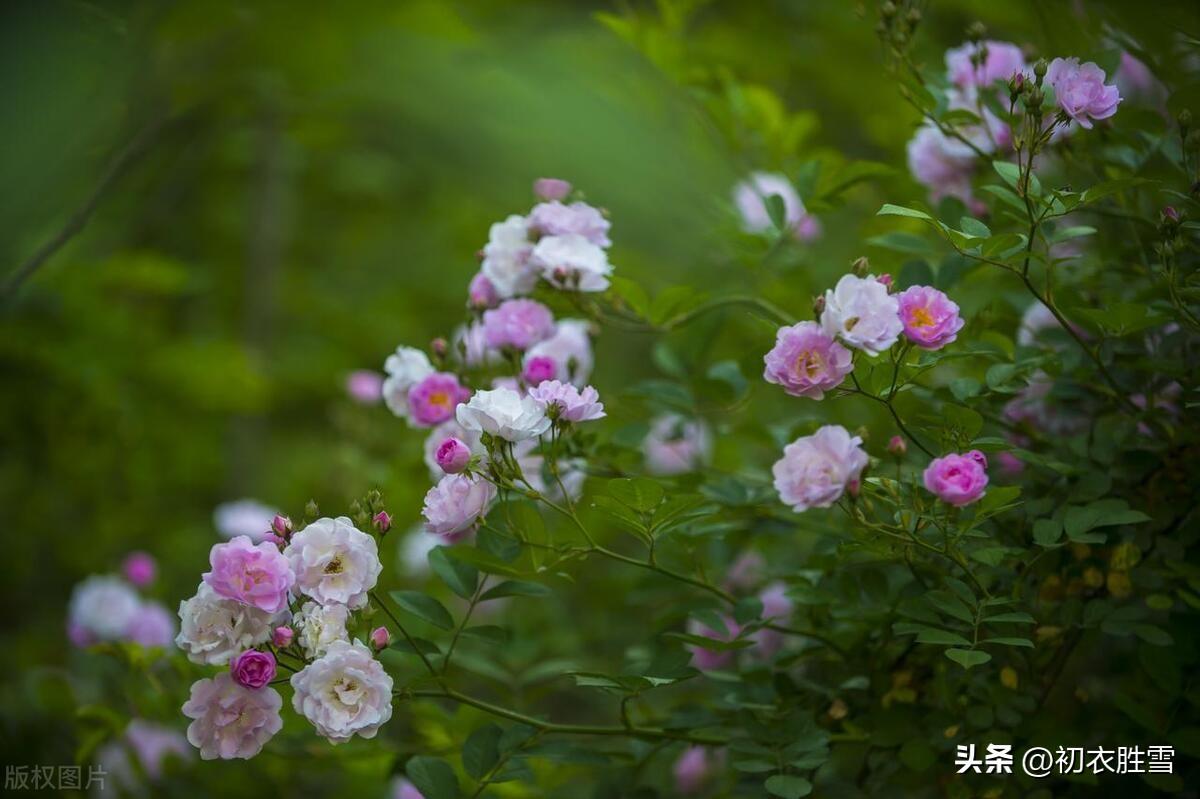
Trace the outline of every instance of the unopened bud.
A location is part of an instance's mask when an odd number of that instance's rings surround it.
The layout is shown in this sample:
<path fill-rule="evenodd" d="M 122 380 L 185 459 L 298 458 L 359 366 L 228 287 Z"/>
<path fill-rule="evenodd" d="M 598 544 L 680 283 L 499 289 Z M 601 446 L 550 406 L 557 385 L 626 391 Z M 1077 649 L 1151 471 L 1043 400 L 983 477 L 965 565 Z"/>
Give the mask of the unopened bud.
<path fill-rule="evenodd" d="M 570 194 L 572 187 L 571 183 L 564 180 L 553 178 L 540 178 L 535 181 L 533 187 L 535 195 L 540 199 L 550 201 L 561 200 L 565 198 Z"/>
<path fill-rule="evenodd" d="M 286 537 L 293 531 L 293 526 L 291 520 L 287 517 L 277 513 L 273 518 L 271 524 L 271 529 L 277 536 Z"/>
<path fill-rule="evenodd" d="M 492 281 L 480 271 L 471 280 L 468 290 L 468 306 L 474 309 L 481 310 L 493 307 L 499 303 L 499 295 Z"/>
<path fill-rule="evenodd" d="M 1039 86 L 1041 85 L 1043 79 L 1047 73 L 1048 67 L 1047 62 L 1043 59 L 1039 59 L 1035 64 L 1033 70 Z"/>
<path fill-rule="evenodd" d="M 915 28 L 918 25 L 922 18 L 921 12 L 918 9 L 914 8 L 907 13 L 906 19 L 910 26 Z"/>
<path fill-rule="evenodd" d="M 893 17 L 897 13 L 897 8 L 894 2 L 888 0 L 882 4 L 880 8 L 881 15 L 886 19 Z"/>
<path fill-rule="evenodd" d="M 1040 114 L 1040 109 L 1044 99 L 1044 92 L 1039 88 L 1034 88 L 1028 92 L 1025 101 L 1026 106 L 1029 110 Z"/>
<path fill-rule="evenodd" d="M 854 260 L 851 265 L 851 272 L 858 277 L 865 277 L 870 271 L 870 264 L 868 258 L 864 256 L 861 256 Z"/>
<path fill-rule="evenodd" d="M 537 386 L 542 382 L 554 378 L 557 368 L 554 359 L 548 356 L 536 356 L 529 359 L 525 365 L 522 376 L 526 383 L 530 386 Z"/>
<path fill-rule="evenodd" d="M 893 286 L 894 280 L 890 274 L 884 273 L 875 278 L 877 282 L 885 286 L 888 290 L 890 292 Z"/>
<path fill-rule="evenodd" d="M 372 519 L 373 526 L 381 535 L 389 531 L 392 525 L 392 520 L 389 514 L 385 511 L 379 511 Z"/>
<path fill-rule="evenodd" d="M 294 632 L 290 627 L 283 625 L 275 628 L 272 635 L 272 641 L 275 646 L 279 648 L 285 648 L 293 642 Z"/>
<path fill-rule="evenodd" d="M 388 645 L 390 641 L 390 635 L 386 627 L 380 626 L 371 631 L 370 636 L 371 643 L 374 649 L 378 651 L 385 649 Z"/>
<path fill-rule="evenodd" d="M 901 457 L 905 455 L 907 451 L 907 445 L 904 439 L 898 435 L 894 435 L 889 441 L 887 447 L 887 451 L 891 454 L 897 457 Z"/>
<path fill-rule="evenodd" d="M 972 42 L 979 42 L 986 34 L 986 26 L 980 21 L 975 21 L 967 28 L 966 33 L 968 40 Z"/>
<path fill-rule="evenodd" d="M 860 495 L 861 491 L 861 480 L 858 478 L 852 478 L 847 485 L 847 492 L 853 499 L 857 499 Z"/>
<path fill-rule="evenodd" d="M 1180 111 L 1177 117 L 1177 121 L 1180 127 L 1185 130 L 1190 127 L 1192 120 L 1192 115 L 1189 109 L 1184 108 Z"/>
<path fill-rule="evenodd" d="M 320 515 L 319 507 L 315 501 L 311 499 L 306 503 L 304 511 L 306 520 L 316 520 Z"/>
<path fill-rule="evenodd" d="M 818 295 L 813 298 L 812 308 L 813 306 L 814 315 L 819 318 L 822 314 L 825 308 L 826 301 L 824 295 Z"/>
<path fill-rule="evenodd" d="M 431 350 L 438 358 L 445 357 L 448 351 L 448 344 L 445 338 L 439 337 L 432 340 L 430 344 Z"/>

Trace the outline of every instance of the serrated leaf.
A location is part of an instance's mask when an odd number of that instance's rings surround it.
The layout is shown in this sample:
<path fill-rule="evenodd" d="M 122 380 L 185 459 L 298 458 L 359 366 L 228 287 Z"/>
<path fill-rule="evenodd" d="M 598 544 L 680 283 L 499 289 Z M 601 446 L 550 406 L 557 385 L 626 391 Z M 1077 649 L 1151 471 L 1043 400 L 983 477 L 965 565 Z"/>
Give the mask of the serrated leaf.
<path fill-rule="evenodd" d="M 608 481 L 606 488 L 609 494 L 616 499 L 629 507 L 642 512 L 648 512 L 653 510 L 662 502 L 665 492 L 660 484 L 652 480 L 644 478 L 618 478 Z"/>

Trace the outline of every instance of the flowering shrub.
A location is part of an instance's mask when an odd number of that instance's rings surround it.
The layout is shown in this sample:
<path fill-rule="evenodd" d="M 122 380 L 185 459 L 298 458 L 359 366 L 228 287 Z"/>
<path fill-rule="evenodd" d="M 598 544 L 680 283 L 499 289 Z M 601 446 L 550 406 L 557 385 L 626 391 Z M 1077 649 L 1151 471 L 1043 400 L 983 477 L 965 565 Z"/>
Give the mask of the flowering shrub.
<path fill-rule="evenodd" d="M 377 489 L 323 516 L 323 496 L 286 516 L 252 504 L 228 509 L 194 595 L 179 605 L 179 624 L 136 621 L 148 609 L 125 580 L 95 576 L 77 588 L 69 624 L 74 642 L 173 643 L 202 670 L 182 705 L 188 741 L 202 760 L 255 758 L 288 727 L 354 747 L 369 739 L 398 757 L 396 795 L 441 799 L 513 782 L 544 786 L 510 795 L 633 795 L 655 780 L 670 795 L 905 795 L 932 794 L 931 768 L 951 796 L 981 795 L 971 777 L 944 778 L 958 744 L 1115 745 L 1141 735 L 1196 755 L 1195 646 L 1161 657 L 1197 618 L 1200 573 L 1194 561 L 1197 431 L 1188 418 L 1196 397 L 1196 139 L 1186 116 L 1152 130 L 1116 127 L 1130 98 L 1088 54 L 1034 53 L 975 31 L 935 69 L 921 67 L 911 50 L 922 17 L 910 3 L 883 3 L 877 28 L 900 90 L 923 120 L 908 145 L 908 167 L 928 199 L 895 197 L 877 211 L 887 229 L 802 311 L 753 294 L 712 295 L 680 285 L 653 295 L 621 273 L 621 226 L 563 179 L 537 179 L 534 207 L 491 224 L 458 321 L 423 349 L 404 342 L 383 362 L 384 377 L 354 374 L 347 388 L 359 403 L 382 399 L 396 426 L 419 430 L 425 444 L 403 454 L 431 474 L 417 531 L 392 527 L 419 509 L 389 505 Z M 838 191 L 804 197 L 787 175 L 755 170 L 731 188 L 729 209 L 744 234 L 783 248 L 810 246 Z M 652 359 L 668 377 L 630 386 L 608 383 L 595 343 L 603 336 L 653 336 Z M 724 360 L 671 348 L 680 332 L 731 317 L 753 326 Z M 593 651 L 588 634 L 611 623 L 615 613 L 643 631 L 620 651 Z M 622 572 L 620 596 L 573 619 L 556 609 L 561 598 L 612 590 L 610 574 Z M 551 649 L 521 616 L 534 603 L 572 633 Z M 415 553 L 439 583 L 419 585 L 397 553 Z M 463 734 L 431 743 L 418 733 L 430 717 Z M 1073 717 L 1052 729 L 1045 719 L 1074 694 Z M 1148 788 L 1182 790 L 1179 775 L 1147 775 Z M 152 562 L 127 565 L 130 582 L 152 580 Z M 761 417 L 747 410 L 752 392 L 777 402 Z"/>

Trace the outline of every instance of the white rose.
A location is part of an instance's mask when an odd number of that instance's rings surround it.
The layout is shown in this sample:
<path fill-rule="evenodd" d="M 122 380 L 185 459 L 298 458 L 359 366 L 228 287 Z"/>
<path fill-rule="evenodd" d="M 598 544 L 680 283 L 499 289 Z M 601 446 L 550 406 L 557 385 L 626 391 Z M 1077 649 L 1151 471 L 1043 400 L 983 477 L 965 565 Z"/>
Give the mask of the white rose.
<path fill-rule="evenodd" d="M 579 233 L 543 237 L 534 248 L 531 259 L 541 271 L 543 278 L 558 288 L 588 292 L 597 292 L 606 290 L 610 283 L 607 276 L 613 271 L 604 250 Z"/>
<path fill-rule="evenodd" d="M 538 280 L 538 268 L 530 262 L 530 254 L 533 248 L 529 241 L 527 221 L 524 216 L 512 215 L 505 220 L 491 225 L 489 232 L 489 241 L 485 246 L 481 271 L 491 282 L 502 299 L 531 292 Z"/>
<path fill-rule="evenodd" d="M 456 412 L 458 422 L 468 431 L 486 432 L 512 442 L 538 437 L 549 429 L 551 422 L 538 402 L 529 397 L 523 397 L 512 389 L 477 390 L 467 403 L 458 405 Z"/>
<path fill-rule="evenodd" d="M 117 640 L 123 638 L 128 625 L 140 608 L 141 602 L 135 590 L 120 578 L 106 575 L 89 577 L 74 588 L 69 605 L 69 618 L 72 624 L 85 630 L 99 640 Z"/>
<path fill-rule="evenodd" d="M 293 707 L 313 724 L 319 734 L 336 744 L 348 741 L 356 734 L 366 738 L 373 738 L 381 726 L 391 718 L 393 680 L 364 644 L 358 641 L 351 642 L 339 641 L 330 645 L 326 654 L 292 676 L 290 682 L 294 690 Z"/>
<path fill-rule="evenodd" d="M 421 350 L 406 346 L 401 346 L 385 360 L 384 370 L 387 374 L 382 387 L 382 393 L 386 405 L 397 417 L 408 418 L 408 393 L 411 387 L 435 371 L 427 355 Z"/>
<path fill-rule="evenodd" d="M 826 333 L 839 338 L 848 345 L 862 350 L 871 356 L 875 356 L 891 347 L 903 331 L 903 324 L 899 317 L 899 302 L 895 296 L 889 294 L 887 286 L 870 276 L 863 278 L 848 273 L 842 277 L 833 288 L 825 292 L 825 306 L 821 316 L 821 326 Z"/>
<path fill-rule="evenodd" d="M 286 618 L 286 611 L 274 616 L 256 607 L 220 596 L 206 583 L 201 582 L 195 596 L 180 603 L 179 612 L 182 627 L 175 639 L 176 646 L 187 653 L 188 659 L 198 664 L 225 665 L 235 655 L 269 639 L 275 622 Z"/>
<path fill-rule="evenodd" d="M 322 657 L 334 641 L 348 641 L 346 626 L 350 612 L 347 606 L 340 604 L 321 605 L 314 602 L 306 602 L 301 609 L 293 618 L 292 626 L 297 632 L 297 640 L 308 658 Z"/>
<path fill-rule="evenodd" d="M 283 554 L 289 561 L 296 576 L 296 590 L 324 604 L 342 603 L 355 610 L 367 602 L 369 590 L 374 587 L 382 568 L 375 539 L 355 528 L 348 517 L 318 519 L 293 536 Z"/>

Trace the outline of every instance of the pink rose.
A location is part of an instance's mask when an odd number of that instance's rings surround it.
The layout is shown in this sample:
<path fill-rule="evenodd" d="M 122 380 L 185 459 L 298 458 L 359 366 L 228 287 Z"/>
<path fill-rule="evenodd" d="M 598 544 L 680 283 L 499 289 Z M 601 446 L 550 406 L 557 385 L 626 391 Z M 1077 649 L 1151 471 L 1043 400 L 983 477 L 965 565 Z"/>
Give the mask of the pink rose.
<path fill-rule="evenodd" d="M 535 181 L 533 185 L 534 192 L 537 197 L 546 201 L 552 201 L 561 200 L 567 197 L 570 193 L 572 189 L 572 184 L 565 180 L 553 178 L 540 178 Z"/>
<path fill-rule="evenodd" d="M 814 434 L 800 438 L 785 447 L 783 457 L 773 465 L 774 484 L 781 500 L 798 513 L 813 508 L 828 507 L 835 503 L 850 486 L 858 481 L 863 470 L 868 463 L 868 456 L 861 447 L 862 439 L 852 435 L 844 428 L 836 424 L 820 427 Z"/>
<path fill-rule="evenodd" d="M 974 450 L 965 454 L 951 454 L 932 460 L 924 472 L 923 477 L 925 488 L 939 497 L 943 502 L 959 507 L 975 502 L 984 495 L 988 480 L 986 458 L 980 451 Z"/>
<path fill-rule="evenodd" d="M 427 376 L 410 389 L 408 396 L 409 418 L 416 426 L 431 427 L 446 421 L 454 416 L 455 409 L 459 403 L 464 402 L 470 397 L 470 390 L 461 385 L 456 375 L 443 372 L 438 372 Z"/>
<path fill-rule="evenodd" d="M 364 405 L 372 405 L 380 403 L 383 398 L 383 387 L 384 377 L 380 373 L 369 370 L 355 370 L 346 377 L 346 390 L 348 395 L 357 402 Z"/>
<path fill-rule="evenodd" d="M 778 329 L 775 346 L 764 356 L 764 378 L 767 382 L 780 385 L 788 394 L 820 400 L 826 391 L 836 388 L 853 369 L 851 352 L 839 343 L 816 322 L 808 321 Z"/>
<path fill-rule="evenodd" d="M 282 698 L 274 689 L 250 690 L 236 683 L 228 672 L 223 672 L 212 678 L 202 679 L 193 684 L 189 700 L 182 707 L 183 714 L 193 720 L 187 731 L 188 742 L 199 749 L 202 760 L 239 758 L 247 759 L 257 755 L 268 740 L 282 728 L 282 720 L 279 712 L 282 705 Z"/>
<path fill-rule="evenodd" d="M 957 333 L 965 324 L 959 315 L 959 307 L 942 292 L 934 288 L 923 286 L 913 286 L 897 295 L 899 300 L 899 313 L 906 337 L 920 348 L 930 350 L 937 350 L 954 341 Z"/>
<path fill-rule="evenodd" d="M 241 653 L 230 662 L 230 672 L 235 682 L 243 687 L 256 690 L 267 686 L 276 675 L 276 659 L 269 653 L 251 649 Z"/>
<path fill-rule="evenodd" d="M 1081 65 L 1077 58 L 1056 58 L 1049 65 L 1045 78 L 1046 82 L 1054 88 L 1056 101 L 1061 109 L 1071 118 L 1087 129 L 1092 128 L 1092 120 L 1105 119 L 1114 115 L 1121 100 L 1118 87 L 1104 84 L 1106 73 L 1094 63 L 1088 62 Z"/>
<path fill-rule="evenodd" d="M 445 474 L 456 474 L 462 472 L 468 465 L 472 456 L 470 448 L 460 439 L 453 437 L 448 437 L 437 448 L 435 457 L 438 465 Z"/>
<path fill-rule="evenodd" d="M 473 277 L 469 285 L 468 292 L 469 303 L 470 307 L 478 309 L 486 309 L 491 308 L 498 304 L 500 298 L 494 284 L 484 273 L 480 272 Z"/>
<path fill-rule="evenodd" d="M 265 542 L 255 545 L 247 536 L 237 536 L 228 542 L 214 545 L 210 552 L 211 571 L 204 573 L 201 578 L 219 595 L 258 608 L 268 613 L 277 613 L 287 606 L 288 593 L 295 581 L 295 576 L 288 561 L 274 544 Z"/>

